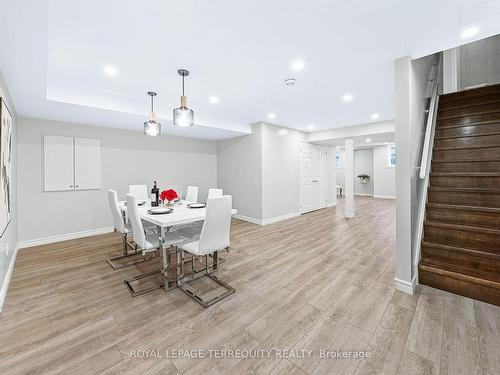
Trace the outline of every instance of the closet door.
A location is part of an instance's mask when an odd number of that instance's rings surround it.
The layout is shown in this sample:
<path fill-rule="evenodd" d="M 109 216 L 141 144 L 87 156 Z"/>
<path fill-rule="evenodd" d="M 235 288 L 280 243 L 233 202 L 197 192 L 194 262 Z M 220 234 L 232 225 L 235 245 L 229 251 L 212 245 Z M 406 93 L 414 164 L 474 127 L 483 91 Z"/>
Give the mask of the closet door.
<path fill-rule="evenodd" d="M 74 138 L 75 146 L 75 190 L 98 189 L 101 187 L 101 148 L 99 139 L 79 138 Z"/>
<path fill-rule="evenodd" d="M 55 191 L 74 190 L 74 162 L 73 139 L 72 137 L 55 136 L 45 135 L 44 138 L 44 147 L 43 151 L 44 163 L 44 191 Z"/>

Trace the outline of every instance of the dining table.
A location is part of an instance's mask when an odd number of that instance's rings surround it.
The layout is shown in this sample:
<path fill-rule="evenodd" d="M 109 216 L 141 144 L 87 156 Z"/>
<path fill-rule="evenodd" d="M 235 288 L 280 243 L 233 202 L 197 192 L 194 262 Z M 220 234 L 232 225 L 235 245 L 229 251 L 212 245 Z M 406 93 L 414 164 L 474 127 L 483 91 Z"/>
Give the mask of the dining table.
<path fill-rule="evenodd" d="M 160 249 L 160 253 L 162 257 L 162 264 L 160 272 L 163 276 L 163 286 L 166 292 L 172 285 L 180 286 L 181 280 L 181 262 L 183 262 L 179 255 L 181 253 L 176 251 L 176 247 L 171 251 L 173 249 L 167 249 L 162 245 L 166 240 L 166 234 L 175 227 L 193 224 L 197 222 L 204 221 L 206 216 L 206 207 L 198 208 L 190 208 L 189 205 L 198 202 L 193 202 L 181 200 L 165 206 L 152 206 L 150 200 L 139 202 L 138 210 L 140 218 L 144 221 L 157 227 L 157 232 L 159 237 Z M 169 280 L 168 275 L 168 269 L 170 265 L 170 255 L 176 255 L 176 276 L 175 280 Z M 127 206 L 126 201 L 119 201 L 119 206 L 124 218 L 125 222 L 128 222 L 127 215 Z M 161 214 L 153 214 L 150 210 L 156 208 L 172 208 L 171 213 Z M 237 213 L 237 209 L 232 209 L 231 214 L 233 215 Z M 151 274 L 157 273 L 159 271 L 153 271 Z M 130 285 L 127 286 L 131 289 Z"/>

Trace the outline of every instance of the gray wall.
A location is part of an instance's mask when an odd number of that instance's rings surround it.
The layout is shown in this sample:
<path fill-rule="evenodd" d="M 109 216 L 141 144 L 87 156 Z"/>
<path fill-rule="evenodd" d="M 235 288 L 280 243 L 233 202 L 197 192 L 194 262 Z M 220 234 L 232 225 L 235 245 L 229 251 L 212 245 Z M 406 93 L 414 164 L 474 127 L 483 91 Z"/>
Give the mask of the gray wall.
<path fill-rule="evenodd" d="M 264 220 L 285 215 L 298 213 L 300 204 L 299 187 L 299 168 L 300 164 L 299 157 L 299 143 L 305 140 L 306 134 L 302 132 L 265 123 L 262 123 L 262 219 Z"/>
<path fill-rule="evenodd" d="M 12 134 L 13 138 L 12 149 L 13 154 L 12 167 L 12 204 L 11 221 L 0 239 L 0 312 L 3 304 L 3 299 L 6 294 L 6 276 L 13 260 L 13 257 L 18 240 L 18 226 L 17 175 L 17 145 L 16 141 L 17 137 L 17 120 L 15 110 L 9 94 L 8 89 L 1 72 L 0 73 L 0 96 L 6 103 L 13 117 L 13 125 Z"/>
<path fill-rule="evenodd" d="M 373 148 L 374 168 L 373 174 L 374 176 L 374 197 L 387 198 L 395 198 L 395 167 L 388 167 L 388 146 L 378 146 Z"/>
<path fill-rule="evenodd" d="M 226 194 L 232 195 L 233 203 L 233 207 L 238 210 L 238 214 L 244 216 L 256 219 L 262 219 L 262 123 L 252 125 L 252 134 L 232 139 L 225 140 L 217 142 L 217 182 L 219 187 L 223 189 Z"/>
<path fill-rule="evenodd" d="M 500 83 L 500 34 L 492 37 L 483 39 L 460 47 L 460 62 L 459 66 L 460 74 L 460 87 L 461 89 L 482 84 Z"/>
<path fill-rule="evenodd" d="M 359 149 L 354 151 L 354 172 L 355 182 L 354 186 L 355 190 L 355 194 L 360 195 L 366 195 L 373 196 L 374 180 L 374 168 L 373 149 L 369 148 L 367 149 Z M 356 177 L 361 174 L 366 174 L 370 176 L 371 180 L 369 183 L 365 184 L 360 183 L 358 178 Z"/>
<path fill-rule="evenodd" d="M 112 226 L 105 190 L 116 189 L 120 199 L 124 199 L 130 184 L 147 184 L 150 190 L 153 180 L 159 181 L 160 188 L 170 185 L 199 185 L 199 201 L 206 199 L 208 187 L 217 187 L 217 142 L 163 136 L 157 137 L 148 137 L 139 132 L 21 117 L 18 121 L 18 161 L 19 179 L 18 192 L 20 197 L 19 208 L 19 241 L 26 241 L 108 227 Z M 42 138 L 44 134 L 97 138 L 101 139 L 102 155 L 102 190 L 57 192 L 44 192 L 42 186 Z"/>

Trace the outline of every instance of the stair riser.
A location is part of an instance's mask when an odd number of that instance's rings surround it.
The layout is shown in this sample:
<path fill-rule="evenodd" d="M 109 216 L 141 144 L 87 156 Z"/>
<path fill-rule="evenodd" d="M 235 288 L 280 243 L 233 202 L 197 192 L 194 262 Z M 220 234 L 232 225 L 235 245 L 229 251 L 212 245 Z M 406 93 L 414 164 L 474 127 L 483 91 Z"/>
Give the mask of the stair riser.
<path fill-rule="evenodd" d="M 451 204 L 460 205 L 466 204 L 472 206 L 489 207 L 500 208 L 500 194 L 482 193 L 456 192 L 440 191 L 428 191 L 428 202 L 433 203 Z"/>
<path fill-rule="evenodd" d="M 463 100 L 469 98 L 475 98 L 481 96 L 500 94 L 500 85 L 493 85 L 480 88 L 458 92 L 442 95 L 440 96 L 439 103 L 442 104 L 451 102 L 455 102 L 458 100 Z"/>
<path fill-rule="evenodd" d="M 500 177 L 480 176 L 476 177 L 468 176 L 430 176 L 430 187 L 444 187 L 467 188 L 496 188 L 500 189 Z"/>
<path fill-rule="evenodd" d="M 499 306 L 500 306 L 500 290 L 460 280 L 426 271 L 419 270 L 419 283 L 425 285 L 447 291 L 456 294 L 482 301 Z"/>
<path fill-rule="evenodd" d="M 433 160 L 466 160 L 489 159 L 489 160 L 496 159 L 500 159 L 500 147 L 493 147 L 489 148 L 462 149 L 450 150 L 433 150 Z"/>
<path fill-rule="evenodd" d="M 489 233 L 475 232 L 449 228 L 443 228 L 432 226 L 425 224 L 424 227 L 424 238 L 426 242 L 430 242 L 464 247 L 492 253 L 500 255 L 500 236 Z"/>
<path fill-rule="evenodd" d="M 465 98 L 460 99 L 449 102 L 444 101 L 439 103 L 439 109 L 447 110 L 451 109 L 468 107 L 477 105 L 495 103 L 500 102 L 500 94 L 496 94 L 492 95 L 488 95 L 480 96 Z"/>
<path fill-rule="evenodd" d="M 500 213 L 486 212 L 478 212 L 463 210 L 428 208 L 426 210 L 426 220 L 435 222 L 451 224 L 457 224 L 469 226 L 475 226 L 494 229 L 500 228 Z"/>
<path fill-rule="evenodd" d="M 443 119 L 474 115 L 500 112 L 500 106 L 497 102 L 492 104 L 484 104 L 470 107 L 450 109 L 451 110 L 445 110 L 439 109 L 437 119 L 439 120 Z"/>
<path fill-rule="evenodd" d="M 486 272 L 495 273 L 500 272 L 500 260 L 489 257 L 484 257 L 460 251 L 456 251 L 424 245 L 422 247 L 422 259 L 425 259 L 426 263 L 433 263 L 437 268 L 441 264 L 458 265 L 475 270 L 482 270 Z"/>
<path fill-rule="evenodd" d="M 500 122 L 500 112 L 496 113 L 466 116 L 455 118 L 437 120 L 437 129 L 441 129 L 447 127 L 454 127 L 464 125 L 475 124 L 485 122 L 491 123 L 495 123 Z"/>
<path fill-rule="evenodd" d="M 462 137 L 492 133 L 500 133 L 500 122 L 496 123 L 479 125 L 471 125 L 453 128 L 436 129 L 435 136 L 436 138 L 445 137 Z"/>
<path fill-rule="evenodd" d="M 459 138 L 443 139 L 439 139 L 434 141 L 434 147 L 463 147 L 486 146 L 500 146 L 500 135 L 485 135 L 483 136 L 476 136 Z"/>
<path fill-rule="evenodd" d="M 432 171 L 435 172 L 500 172 L 500 161 L 492 161 L 490 162 L 449 162 L 445 163 L 439 162 L 432 162 Z"/>

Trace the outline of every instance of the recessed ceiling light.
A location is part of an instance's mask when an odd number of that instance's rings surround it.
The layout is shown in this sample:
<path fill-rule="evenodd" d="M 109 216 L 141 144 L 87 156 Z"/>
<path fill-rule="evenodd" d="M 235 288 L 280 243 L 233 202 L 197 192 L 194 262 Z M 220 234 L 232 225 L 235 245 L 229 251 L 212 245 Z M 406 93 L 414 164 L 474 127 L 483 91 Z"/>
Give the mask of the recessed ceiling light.
<path fill-rule="evenodd" d="M 461 32 L 460 37 L 463 39 L 467 39 L 473 37 L 479 33 L 479 29 L 476 27 L 471 27 L 466 29 Z"/>
<path fill-rule="evenodd" d="M 287 78 L 286 80 L 285 78 L 285 82 L 284 80 L 286 86 L 291 86 L 295 85 L 296 81 L 294 78 Z"/>
<path fill-rule="evenodd" d="M 302 71 L 304 69 L 305 65 L 303 61 L 297 60 L 299 61 L 294 61 L 291 65 L 292 70 L 297 71 Z"/>
<path fill-rule="evenodd" d="M 342 100 L 347 103 L 352 101 L 353 100 L 353 96 L 350 94 L 345 94 L 342 96 Z"/>
<path fill-rule="evenodd" d="M 270 119 L 274 119 L 276 118 L 276 114 L 274 113 L 269 113 L 267 117 Z"/>
<path fill-rule="evenodd" d="M 315 128 L 314 124 L 310 124 L 309 126 L 308 124 L 308 129 L 313 130 Z"/>
<path fill-rule="evenodd" d="M 104 73 L 108 75 L 109 76 L 116 76 L 118 72 L 116 68 L 112 66 L 105 66 L 104 69 Z"/>
<path fill-rule="evenodd" d="M 380 116 L 378 113 L 374 113 L 371 115 L 371 119 L 374 120 L 378 119 Z"/>
<path fill-rule="evenodd" d="M 367 142 L 365 143 L 370 143 L 371 141 L 370 137 L 369 139 L 368 137 L 365 141 Z"/>
<path fill-rule="evenodd" d="M 219 102 L 219 98 L 216 96 L 211 96 L 209 99 L 210 103 L 211 103 L 215 104 Z"/>

